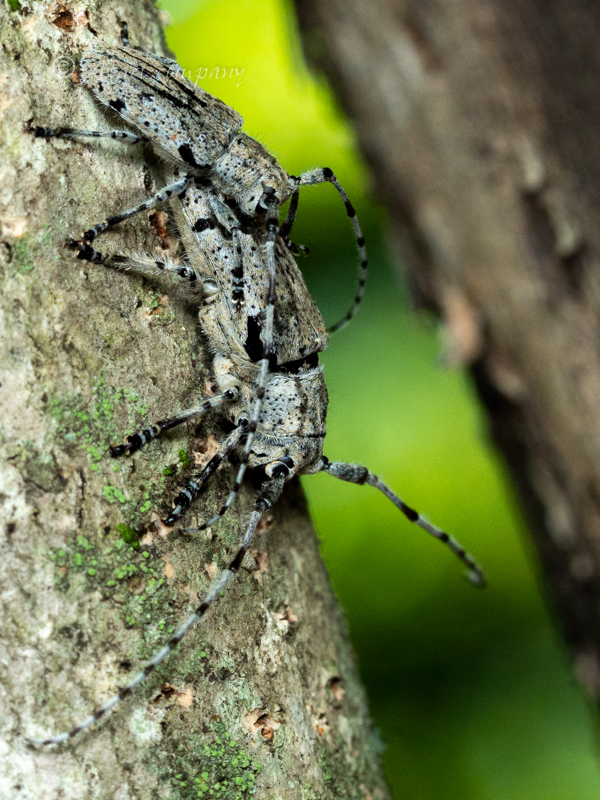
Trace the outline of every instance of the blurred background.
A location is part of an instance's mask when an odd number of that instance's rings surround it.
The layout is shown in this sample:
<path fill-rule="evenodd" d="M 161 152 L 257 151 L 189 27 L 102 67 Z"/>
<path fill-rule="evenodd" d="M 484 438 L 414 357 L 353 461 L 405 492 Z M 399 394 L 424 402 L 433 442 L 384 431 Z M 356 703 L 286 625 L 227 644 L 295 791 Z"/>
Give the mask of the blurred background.
<path fill-rule="evenodd" d="M 380 733 L 387 777 L 397 799 L 582 800 L 600 797 L 596 723 L 572 677 L 541 596 L 525 529 L 501 465 L 493 453 L 467 376 L 443 367 L 443 339 L 434 320 L 413 312 L 399 265 L 385 247 L 385 218 L 369 191 L 369 179 L 356 148 L 353 135 L 324 83 L 308 72 L 303 62 L 291 4 L 281 0 L 161 0 L 171 20 L 166 39 L 190 78 L 243 114 L 246 132 L 261 141 L 292 175 L 319 166 L 331 166 L 356 207 L 370 252 L 371 270 L 365 299 L 354 322 L 334 336 L 323 358 L 330 397 L 326 454 L 329 458 L 362 463 L 384 478 L 403 498 L 438 525 L 455 534 L 485 568 L 490 586 L 481 592 L 468 585 L 453 554 L 406 521 L 384 497 L 369 487 L 352 486 L 323 475 L 302 479 L 335 591 L 346 611 L 374 722 Z M 292 238 L 312 250 L 299 264 L 328 325 L 337 321 L 349 308 L 356 288 L 357 256 L 352 231 L 339 198 L 331 185 L 305 188 Z"/>

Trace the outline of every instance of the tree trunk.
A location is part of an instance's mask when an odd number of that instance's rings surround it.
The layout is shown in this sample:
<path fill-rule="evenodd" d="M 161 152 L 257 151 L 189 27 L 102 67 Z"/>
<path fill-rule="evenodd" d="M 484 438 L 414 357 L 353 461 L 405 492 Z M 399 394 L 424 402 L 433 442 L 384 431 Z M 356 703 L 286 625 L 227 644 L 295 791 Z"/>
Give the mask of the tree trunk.
<path fill-rule="evenodd" d="M 452 337 L 451 359 L 470 365 L 481 398 L 488 410 L 493 437 L 506 458 L 530 517 L 546 583 L 574 658 L 577 675 L 597 700 L 600 696 L 600 316 L 600 6 L 588 0 L 493 0 L 377 0 L 367 4 L 356 0 L 296 0 L 308 58 L 325 69 L 357 129 L 360 142 L 390 213 L 394 235 L 408 261 L 411 278 L 421 303 L 440 311 Z"/>
<path fill-rule="evenodd" d="M 119 20 L 127 19 L 132 42 L 156 53 L 165 51 L 158 15 L 150 4 L 95 2 L 81 10 L 13 0 L 0 9 L 0 112 L 2 116 L 0 163 L 0 262 L 3 278 L 0 365 L 2 601 L 0 796 L 7 798 L 102 798 L 215 797 L 308 798 L 388 798 L 360 684 L 357 679 L 342 614 L 331 592 L 298 483 L 292 485 L 263 525 L 254 550 L 227 594 L 149 681 L 110 716 L 65 745 L 37 751 L 26 744 L 24 736 L 43 737 L 71 729 L 109 697 L 156 652 L 206 592 L 214 573 L 228 563 L 246 524 L 256 489 L 247 488 L 229 516 L 205 534 L 175 534 L 156 523 L 194 464 L 206 463 L 222 433 L 218 416 L 163 437 L 129 459 L 110 460 L 107 446 L 139 427 L 197 403 L 211 385 L 210 361 L 198 335 L 195 309 L 156 283 L 75 260 L 65 240 L 153 192 L 154 178 L 139 149 L 100 140 L 35 139 L 25 123 L 107 130 L 110 125 L 77 78 L 77 61 L 84 47 L 96 41 L 118 42 Z M 151 233 L 145 220 L 124 224 L 102 238 L 102 249 L 148 252 L 169 242 L 162 215 L 151 215 Z M 218 508 L 230 489 L 234 472 L 227 466 L 218 473 L 188 524 Z"/>

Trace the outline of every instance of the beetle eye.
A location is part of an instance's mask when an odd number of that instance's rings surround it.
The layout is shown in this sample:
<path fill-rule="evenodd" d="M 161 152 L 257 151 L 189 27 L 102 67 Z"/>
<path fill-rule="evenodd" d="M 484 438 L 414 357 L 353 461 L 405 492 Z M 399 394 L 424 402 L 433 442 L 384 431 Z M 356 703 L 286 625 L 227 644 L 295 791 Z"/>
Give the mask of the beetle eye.
<path fill-rule="evenodd" d="M 271 475 L 274 478 L 285 478 L 289 475 L 291 470 L 294 466 L 294 460 L 288 456 L 286 456 L 280 459 L 272 470 Z"/>

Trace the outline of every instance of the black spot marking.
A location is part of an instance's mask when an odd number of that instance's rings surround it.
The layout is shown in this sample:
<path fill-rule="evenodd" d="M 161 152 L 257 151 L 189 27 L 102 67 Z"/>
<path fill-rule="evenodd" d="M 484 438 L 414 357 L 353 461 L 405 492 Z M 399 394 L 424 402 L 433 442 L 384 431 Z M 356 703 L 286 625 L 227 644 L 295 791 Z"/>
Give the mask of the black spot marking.
<path fill-rule="evenodd" d="M 238 552 L 233 560 L 228 568 L 233 572 L 237 572 L 241 565 L 246 552 L 246 548 L 242 547 Z"/>
<path fill-rule="evenodd" d="M 180 145 L 178 149 L 179 154 L 184 162 L 189 165 L 196 167 L 200 166 L 195 160 L 191 147 L 188 143 L 183 143 L 185 144 Z"/>
<path fill-rule="evenodd" d="M 302 358 L 279 365 L 273 371 L 285 374 L 296 374 L 303 368 L 313 368 L 319 365 L 319 355 L 317 351 Z"/>
<path fill-rule="evenodd" d="M 364 472 L 363 473 L 357 480 L 357 484 L 359 485 L 363 485 L 365 484 L 367 480 L 369 475 L 369 471 L 365 468 L 363 468 Z"/>
<path fill-rule="evenodd" d="M 261 360 L 263 355 L 263 344 L 260 335 L 262 327 L 259 317 L 256 315 L 248 317 L 247 330 L 247 336 L 245 344 L 245 349 L 251 361 L 255 363 Z"/>
<path fill-rule="evenodd" d="M 212 221 L 208 218 L 203 219 L 201 218 L 196 221 L 192 227 L 192 229 L 195 233 L 199 233 L 207 229 L 211 229 L 213 226 Z"/>
<path fill-rule="evenodd" d="M 109 106 L 113 108 L 117 113 L 119 113 L 127 108 L 126 103 L 122 99 L 109 100 Z"/>

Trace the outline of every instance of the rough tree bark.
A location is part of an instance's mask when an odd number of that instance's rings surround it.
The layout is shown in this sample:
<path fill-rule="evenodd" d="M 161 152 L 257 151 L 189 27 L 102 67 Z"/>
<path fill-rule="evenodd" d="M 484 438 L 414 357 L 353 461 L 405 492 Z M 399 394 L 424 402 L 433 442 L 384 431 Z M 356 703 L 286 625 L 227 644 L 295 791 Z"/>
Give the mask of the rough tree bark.
<path fill-rule="evenodd" d="M 252 487 L 243 492 L 237 511 L 207 535 L 175 534 L 153 524 L 194 461 L 205 463 L 219 436 L 218 417 L 161 439 L 131 459 L 111 461 L 106 446 L 141 424 L 194 404 L 210 387 L 209 359 L 199 340 L 194 309 L 165 294 L 160 284 L 75 261 L 64 240 L 152 191 L 155 180 L 140 151 L 104 142 L 33 139 L 25 123 L 107 129 L 107 121 L 77 80 L 76 63 L 83 46 L 98 40 L 117 42 L 120 19 L 128 20 L 133 42 L 159 53 L 166 48 L 154 6 L 125 0 L 63 5 L 16 0 L 0 9 L 0 197 L 2 289 L 0 367 L 2 598 L 0 796 L 13 799 L 157 798 L 236 797 L 287 798 L 388 798 L 361 687 L 358 683 L 342 615 L 329 587 L 299 485 L 292 485 L 267 520 L 240 577 L 210 615 L 150 681 L 111 716 L 66 746 L 39 752 L 27 746 L 23 735 L 42 736 L 72 728 L 138 670 L 187 614 L 234 551 L 254 497 Z M 164 218 L 158 215 L 149 234 L 147 219 L 124 226 L 103 238 L 103 247 L 147 252 L 164 240 Z M 226 467 L 213 481 L 197 516 L 217 507 L 231 487 L 232 473 Z"/>
<path fill-rule="evenodd" d="M 325 70 L 357 128 L 360 142 L 390 213 L 394 234 L 404 252 L 419 300 L 440 312 L 453 336 L 452 357 L 470 366 L 481 397 L 488 410 L 493 437 L 506 458 L 530 516 L 548 590 L 574 658 L 577 675 L 597 700 L 600 694 L 600 196 L 600 6 L 589 0 L 427 0 L 296 0 L 307 56 Z"/>

